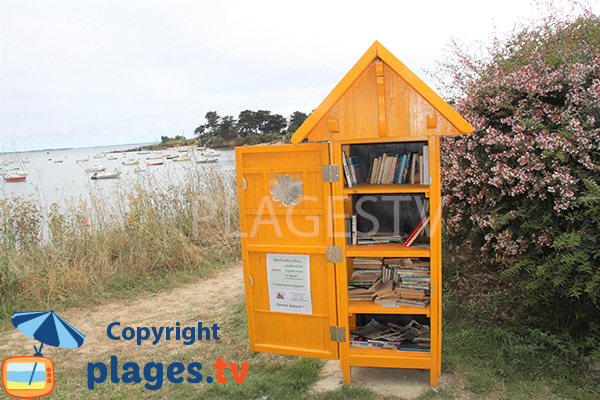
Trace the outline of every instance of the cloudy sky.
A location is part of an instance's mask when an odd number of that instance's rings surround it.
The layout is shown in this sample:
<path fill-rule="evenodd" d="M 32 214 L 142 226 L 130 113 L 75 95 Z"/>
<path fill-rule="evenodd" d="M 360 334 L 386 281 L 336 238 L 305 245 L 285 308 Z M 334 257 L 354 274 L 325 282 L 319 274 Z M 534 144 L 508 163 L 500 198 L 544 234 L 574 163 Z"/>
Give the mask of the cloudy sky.
<path fill-rule="evenodd" d="M 0 145 L 9 150 L 14 140 L 19 150 L 65 147 L 80 147 L 157 141 L 161 135 L 183 134 L 192 138 L 194 128 L 203 123 L 207 111 L 236 116 L 244 109 L 264 109 L 287 116 L 296 110 L 311 112 L 376 39 L 435 89 L 437 84 L 424 71 L 435 72 L 436 62 L 448 57 L 447 46 L 453 38 L 463 42 L 486 41 L 496 32 L 508 32 L 520 21 L 532 18 L 540 10 L 526 0 L 508 0 L 489 2 L 479 0 L 355 1 L 175 0 L 0 0 Z M 600 12 L 598 0 L 589 3 L 596 13 Z"/>

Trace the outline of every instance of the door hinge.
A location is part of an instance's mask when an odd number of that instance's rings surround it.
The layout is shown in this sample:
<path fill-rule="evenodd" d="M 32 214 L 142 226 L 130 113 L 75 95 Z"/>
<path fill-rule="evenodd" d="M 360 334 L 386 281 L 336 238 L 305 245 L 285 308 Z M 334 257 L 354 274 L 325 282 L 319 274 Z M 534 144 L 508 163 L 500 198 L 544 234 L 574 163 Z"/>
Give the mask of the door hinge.
<path fill-rule="evenodd" d="M 246 180 L 243 176 L 242 179 L 242 183 L 243 191 L 245 191 L 247 187 Z"/>
<path fill-rule="evenodd" d="M 339 182 L 339 166 L 337 165 L 324 165 L 322 168 L 323 182 L 328 183 Z"/>
<path fill-rule="evenodd" d="M 345 327 L 340 327 L 332 326 L 330 327 L 331 341 L 338 342 L 346 342 Z"/>
<path fill-rule="evenodd" d="M 327 246 L 326 248 L 326 252 L 327 262 L 330 263 L 341 263 L 343 260 L 343 256 L 342 247 L 338 246 Z"/>

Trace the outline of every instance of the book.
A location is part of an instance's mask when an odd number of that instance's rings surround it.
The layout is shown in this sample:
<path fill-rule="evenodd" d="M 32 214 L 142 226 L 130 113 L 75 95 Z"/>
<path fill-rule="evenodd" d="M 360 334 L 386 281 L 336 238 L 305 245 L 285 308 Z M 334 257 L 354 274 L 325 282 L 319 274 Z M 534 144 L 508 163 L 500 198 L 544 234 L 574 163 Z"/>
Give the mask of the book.
<path fill-rule="evenodd" d="M 345 152 L 342 152 L 342 161 L 344 173 L 348 187 L 351 188 L 353 184 L 352 178 L 351 176 L 349 167 L 347 157 Z"/>
<path fill-rule="evenodd" d="M 353 184 L 357 184 L 365 182 L 364 181 L 360 174 L 360 165 L 359 160 L 357 156 L 351 156 L 349 159 L 349 163 L 351 174 L 353 178 L 354 179 Z"/>
<path fill-rule="evenodd" d="M 430 218 L 429 215 L 424 219 L 426 220 L 422 220 L 418 227 L 417 227 L 405 242 L 404 245 L 406 247 L 410 247 L 417 237 L 425 228 L 429 223 Z"/>
<path fill-rule="evenodd" d="M 423 147 L 423 177 L 422 184 L 426 185 L 430 185 L 431 183 L 430 179 L 429 160 L 429 149 L 427 145 L 426 145 L 424 146 Z"/>

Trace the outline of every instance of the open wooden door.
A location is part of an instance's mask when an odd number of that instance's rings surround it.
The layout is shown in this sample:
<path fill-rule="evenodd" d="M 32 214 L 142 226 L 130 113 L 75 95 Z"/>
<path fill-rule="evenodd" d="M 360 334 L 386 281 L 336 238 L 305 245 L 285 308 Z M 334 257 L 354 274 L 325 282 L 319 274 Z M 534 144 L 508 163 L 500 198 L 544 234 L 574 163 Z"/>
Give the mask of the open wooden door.
<path fill-rule="evenodd" d="M 330 206 L 331 184 L 324 181 L 323 165 L 329 165 L 329 148 L 327 143 L 312 144 L 244 147 L 236 148 L 237 181 L 242 249 L 249 334 L 251 350 L 311 357 L 333 359 L 338 359 L 338 343 L 332 340 L 332 327 L 336 326 L 335 264 L 327 262 L 327 246 L 333 246 L 333 239 Z"/>

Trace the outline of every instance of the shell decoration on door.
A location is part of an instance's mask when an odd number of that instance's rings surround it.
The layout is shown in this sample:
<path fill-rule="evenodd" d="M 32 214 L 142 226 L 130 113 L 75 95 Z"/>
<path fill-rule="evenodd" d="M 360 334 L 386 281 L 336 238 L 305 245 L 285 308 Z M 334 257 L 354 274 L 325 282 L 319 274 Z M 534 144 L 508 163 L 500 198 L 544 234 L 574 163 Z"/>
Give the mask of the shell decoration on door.
<path fill-rule="evenodd" d="M 300 196 L 304 194 L 304 190 L 302 187 L 302 181 L 298 179 L 292 180 L 290 176 L 287 174 L 284 176 L 280 176 L 276 178 L 276 184 L 270 188 L 270 192 L 274 200 L 287 207 L 293 204 L 298 204 L 300 201 Z"/>

